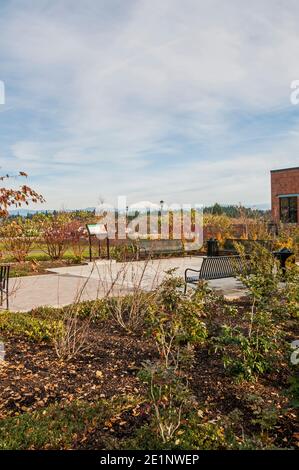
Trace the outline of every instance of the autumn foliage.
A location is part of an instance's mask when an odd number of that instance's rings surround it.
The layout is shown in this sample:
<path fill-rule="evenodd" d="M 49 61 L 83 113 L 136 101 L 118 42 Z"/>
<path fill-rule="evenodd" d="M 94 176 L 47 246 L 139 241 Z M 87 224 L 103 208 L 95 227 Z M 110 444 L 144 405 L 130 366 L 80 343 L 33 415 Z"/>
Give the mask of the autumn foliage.
<path fill-rule="evenodd" d="M 23 185 L 16 189 L 1 187 L 0 190 L 0 217 L 5 217 L 8 215 L 8 211 L 10 207 L 20 207 L 24 204 L 27 205 L 31 202 L 32 203 L 45 202 L 43 196 L 39 194 L 27 185 Z M 0 176 L 0 181 L 5 181 L 12 176 L 8 175 Z M 22 177 L 27 178 L 27 174 L 23 172 L 19 172 L 18 176 Z"/>

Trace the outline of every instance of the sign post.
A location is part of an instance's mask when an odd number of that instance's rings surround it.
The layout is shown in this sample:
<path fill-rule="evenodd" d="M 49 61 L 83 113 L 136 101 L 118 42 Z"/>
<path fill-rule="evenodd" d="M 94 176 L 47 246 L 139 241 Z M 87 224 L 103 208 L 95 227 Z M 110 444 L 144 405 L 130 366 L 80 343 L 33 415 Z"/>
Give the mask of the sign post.
<path fill-rule="evenodd" d="M 110 259 L 110 246 L 107 229 L 105 225 L 103 224 L 86 224 L 86 228 L 88 233 L 89 241 L 89 255 L 90 263 L 92 260 L 92 237 L 97 237 L 99 241 L 98 254 L 100 258 L 101 255 L 101 240 L 102 238 L 106 238 L 107 255 L 107 259 Z"/>

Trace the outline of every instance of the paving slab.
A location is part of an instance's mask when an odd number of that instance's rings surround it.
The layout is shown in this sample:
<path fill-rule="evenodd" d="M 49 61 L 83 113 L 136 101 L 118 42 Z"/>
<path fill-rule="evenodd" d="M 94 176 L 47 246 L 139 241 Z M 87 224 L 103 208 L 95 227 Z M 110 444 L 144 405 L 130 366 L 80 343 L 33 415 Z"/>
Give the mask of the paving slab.
<path fill-rule="evenodd" d="M 106 288 L 96 280 L 62 275 L 50 275 L 30 276 L 19 278 L 12 278 L 10 284 L 9 309 L 12 311 L 28 311 L 36 307 L 45 306 L 59 307 L 68 305 L 79 300 L 93 300 L 97 298 L 103 298 L 108 293 L 108 288 Z M 125 290 L 115 286 L 110 295 L 124 295 L 130 292 L 130 289 Z"/>
<path fill-rule="evenodd" d="M 84 265 L 66 267 L 51 269 L 49 274 L 16 278 L 10 279 L 10 311 L 27 311 L 40 306 L 50 306 L 57 307 L 67 305 L 74 302 L 80 297 L 81 300 L 91 300 L 109 295 L 123 295 L 131 291 L 138 285 L 146 291 L 150 290 L 160 284 L 169 269 L 176 269 L 176 274 L 183 277 L 186 268 L 201 269 L 202 257 L 192 257 L 170 258 L 166 259 L 120 263 L 105 260 Z M 227 298 L 232 299 L 242 297 L 246 292 L 244 286 L 234 278 L 228 278 L 210 281 L 209 285 L 214 289 L 224 294 Z"/>
<path fill-rule="evenodd" d="M 142 278 L 140 286 L 147 291 L 158 285 L 166 275 L 167 270 L 175 269 L 175 274 L 184 278 L 184 273 L 187 268 L 200 269 L 203 258 L 196 256 L 190 256 L 190 257 L 170 258 L 146 261 L 136 261 L 129 263 L 118 263 L 106 261 L 105 263 L 92 262 L 85 266 L 58 268 L 50 271 L 59 274 L 66 273 L 71 276 L 88 277 L 100 280 L 108 279 L 112 282 L 125 285 L 130 289 Z M 208 281 L 208 283 L 212 288 L 222 292 L 227 296 L 233 298 L 237 298 L 245 294 L 245 289 L 241 282 L 234 278 L 221 279 Z"/>

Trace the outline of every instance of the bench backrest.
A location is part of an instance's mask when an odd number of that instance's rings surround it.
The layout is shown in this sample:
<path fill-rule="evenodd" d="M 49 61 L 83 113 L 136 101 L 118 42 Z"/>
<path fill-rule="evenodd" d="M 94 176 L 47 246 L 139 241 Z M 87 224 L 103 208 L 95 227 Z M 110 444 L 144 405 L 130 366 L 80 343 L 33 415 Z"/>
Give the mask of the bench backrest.
<path fill-rule="evenodd" d="M 182 241 L 177 239 L 173 240 L 161 239 L 163 240 L 139 240 L 139 249 L 141 252 L 152 253 L 179 252 L 183 251 L 183 245 Z"/>
<path fill-rule="evenodd" d="M 240 244 L 244 247 L 246 252 L 249 253 L 253 251 L 255 246 L 258 244 L 270 250 L 272 249 L 273 242 L 270 240 L 262 240 L 242 239 L 226 239 L 224 245 L 224 249 L 235 251 L 236 251 L 236 244 Z"/>
<path fill-rule="evenodd" d="M 209 280 L 212 279 L 217 279 L 229 277 L 233 277 L 239 274 L 244 273 L 248 270 L 248 266 L 245 261 L 239 256 L 217 256 L 215 257 L 208 257 L 203 259 L 203 261 L 200 272 L 200 278 Z"/>

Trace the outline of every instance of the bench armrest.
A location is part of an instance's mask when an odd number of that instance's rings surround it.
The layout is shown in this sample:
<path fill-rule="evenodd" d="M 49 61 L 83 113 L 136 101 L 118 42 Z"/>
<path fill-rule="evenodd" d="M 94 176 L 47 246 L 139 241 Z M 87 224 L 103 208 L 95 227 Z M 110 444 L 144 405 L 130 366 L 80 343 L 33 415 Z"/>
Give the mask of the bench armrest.
<path fill-rule="evenodd" d="M 201 271 L 201 269 L 197 270 L 189 268 L 188 267 L 185 271 L 184 276 L 186 281 L 187 277 L 187 272 L 191 271 L 190 272 L 200 273 Z"/>

